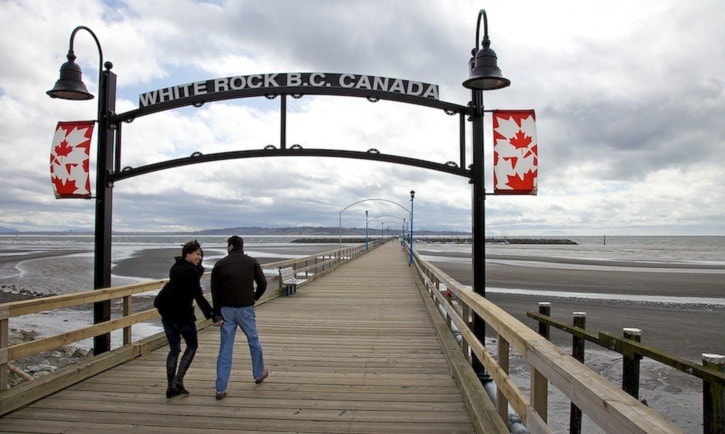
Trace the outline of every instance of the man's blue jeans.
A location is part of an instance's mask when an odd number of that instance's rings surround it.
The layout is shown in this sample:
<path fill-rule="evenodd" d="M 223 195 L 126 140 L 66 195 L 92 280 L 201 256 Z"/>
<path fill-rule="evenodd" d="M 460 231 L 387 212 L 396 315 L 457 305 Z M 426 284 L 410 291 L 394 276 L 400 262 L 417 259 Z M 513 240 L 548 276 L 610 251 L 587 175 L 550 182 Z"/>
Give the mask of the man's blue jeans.
<path fill-rule="evenodd" d="M 248 306 L 244 307 L 221 307 L 221 313 L 225 323 L 221 326 L 220 337 L 220 346 L 217 361 L 217 368 L 216 391 L 221 392 L 226 391 L 231 371 L 232 363 L 233 350 L 237 326 L 241 329 L 246 336 L 251 354 L 253 377 L 255 379 L 260 378 L 264 372 L 263 350 L 258 336 L 254 306 Z"/>

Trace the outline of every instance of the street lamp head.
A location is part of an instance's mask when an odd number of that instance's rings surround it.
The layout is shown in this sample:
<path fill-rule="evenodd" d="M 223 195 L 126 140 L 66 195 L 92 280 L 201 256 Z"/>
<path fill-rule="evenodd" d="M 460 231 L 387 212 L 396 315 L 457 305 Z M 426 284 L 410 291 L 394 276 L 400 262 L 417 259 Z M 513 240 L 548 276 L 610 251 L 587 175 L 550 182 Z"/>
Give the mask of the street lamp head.
<path fill-rule="evenodd" d="M 415 195 L 415 191 L 411 190 L 410 193 L 411 200 L 413 199 Z"/>
<path fill-rule="evenodd" d="M 483 9 L 479 12 L 476 33 L 476 46 L 472 51 L 473 56 L 469 62 L 469 78 L 462 83 L 464 87 L 475 90 L 492 90 L 504 88 L 510 85 L 510 80 L 503 77 L 500 69 L 497 65 L 497 56 L 494 50 L 490 48 L 490 42 L 488 34 L 486 13 Z M 478 49 L 479 33 L 481 18 L 484 22 L 484 35 L 481 49 Z"/>
<path fill-rule="evenodd" d="M 80 68 L 74 61 L 76 58 L 73 52 L 69 51 L 67 55 L 68 61 L 63 64 L 60 69 L 60 78 L 56 82 L 54 88 L 46 92 L 51 98 L 57 98 L 69 100 L 87 100 L 95 98 L 87 89 L 82 80 L 82 73 Z"/>

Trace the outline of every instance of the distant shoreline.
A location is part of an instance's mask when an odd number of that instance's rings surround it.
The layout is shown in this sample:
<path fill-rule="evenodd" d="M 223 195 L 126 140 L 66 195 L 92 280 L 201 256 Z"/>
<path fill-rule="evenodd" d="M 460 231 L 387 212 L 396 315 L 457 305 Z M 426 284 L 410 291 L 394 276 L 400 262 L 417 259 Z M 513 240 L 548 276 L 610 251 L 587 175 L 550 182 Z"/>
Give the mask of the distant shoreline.
<path fill-rule="evenodd" d="M 520 238 L 506 238 L 500 239 L 490 238 L 486 238 L 484 242 L 488 243 L 530 245 L 577 245 L 577 243 L 569 239 Z M 472 244 L 472 237 L 438 236 L 422 236 L 420 237 L 414 237 L 414 242 L 429 243 L 441 243 Z M 291 241 L 293 243 L 338 243 L 341 239 L 340 237 L 306 237 L 304 238 L 297 238 Z M 364 237 L 345 237 L 341 240 L 346 243 L 363 243 L 366 241 Z M 368 240 L 378 239 L 377 238 L 369 237 Z"/>

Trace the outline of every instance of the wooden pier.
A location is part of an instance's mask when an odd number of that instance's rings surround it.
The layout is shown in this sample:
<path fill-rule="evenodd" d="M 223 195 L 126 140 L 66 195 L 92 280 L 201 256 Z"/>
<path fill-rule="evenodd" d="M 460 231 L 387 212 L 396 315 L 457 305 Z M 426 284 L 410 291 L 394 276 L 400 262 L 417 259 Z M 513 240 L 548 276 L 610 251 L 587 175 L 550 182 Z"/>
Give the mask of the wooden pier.
<path fill-rule="evenodd" d="M 215 366 L 219 337 L 218 328 L 208 327 L 200 331 L 200 347 L 185 382 L 192 395 L 166 399 L 165 360 L 166 346 L 71 386 L 0 418 L 0 432 L 167 432 L 202 433 L 227 431 L 238 432 L 384 432 L 390 433 L 476 432 L 428 313 L 427 302 L 419 293 L 413 268 L 407 265 L 407 255 L 398 243 L 389 243 L 341 266 L 335 271 L 300 288 L 294 296 L 277 298 L 256 308 L 266 366 L 272 373 L 262 385 L 253 384 L 248 346 L 242 333 L 238 333 L 228 397 L 220 401 L 214 399 Z M 490 421 L 484 421 L 486 432 L 508 432 L 489 400 Z"/>

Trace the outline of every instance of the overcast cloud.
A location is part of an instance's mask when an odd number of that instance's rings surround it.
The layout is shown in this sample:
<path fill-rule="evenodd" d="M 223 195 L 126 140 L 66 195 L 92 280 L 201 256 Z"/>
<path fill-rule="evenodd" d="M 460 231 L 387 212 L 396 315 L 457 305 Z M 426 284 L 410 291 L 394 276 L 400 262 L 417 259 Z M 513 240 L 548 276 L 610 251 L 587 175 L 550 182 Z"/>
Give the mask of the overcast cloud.
<path fill-rule="evenodd" d="M 0 165 L 4 179 L 0 201 L 0 227 L 26 231 L 51 230 L 93 230 L 94 201 L 54 199 L 48 165 L 51 140 L 57 121 L 95 119 L 98 100 L 79 102 L 50 99 L 45 93 L 56 82 L 72 29 L 81 24 L 93 29 L 118 78 L 117 113 L 137 108 L 139 94 L 164 87 L 221 77 L 262 73 L 309 72 L 351 73 L 401 78 L 440 85 L 440 99 L 466 106 L 471 93 L 460 84 L 468 77 L 468 62 L 475 40 L 477 13 L 486 8 L 490 38 L 510 87 L 485 93 L 485 109 L 536 109 L 539 150 L 538 196 L 488 196 L 486 202 L 486 235 L 725 235 L 725 197 L 722 168 L 725 163 L 725 2 L 718 0 L 536 1 L 403 0 L 209 1 L 168 0 L 94 1 L 0 0 Z M 344 227 L 364 227 L 367 209 L 375 227 L 401 227 L 411 190 L 415 190 L 415 224 L 417 229 L 471 230 L 471 187 L 465 178 L 413 167 L 358 160 L 301 157 L 245 159 L 185 166 L 120 181 L 114 187 L 114 231 L 179 231 L 242 226 L 337 226 L 342 208 Z M 358 98 L 306 96 L 288 100 L 288 146 L 357 150 L 376 148 L 381 152 L 439 162 L 458 161 L 458 118 L 433 110 L 387 101 L 374 103 Z M 279 146 L 279 99 L 250 98 L 217 102 L 146 116 L 124 126 L 122 166 L 138 166 L 190 155 Z M 89 92 L 97 93 L 98 51 L 89 33 L 77 33 L 74 46 Z M 485 127 L 486 189 L 492 192 L 491 119 L 487 114 Z M 469 136 L 466 162 L 472 161 Z M 349 205 L 366 198 L 385 199 Z M 96 162 L 93 136 L 92 171 Z"/>

